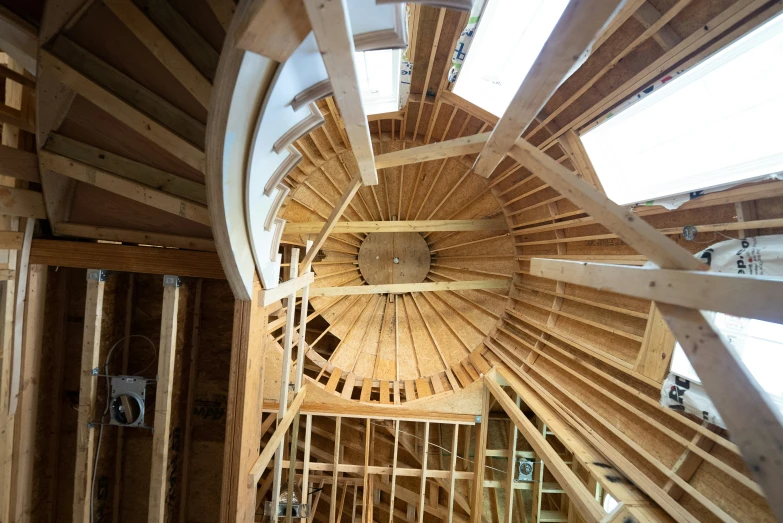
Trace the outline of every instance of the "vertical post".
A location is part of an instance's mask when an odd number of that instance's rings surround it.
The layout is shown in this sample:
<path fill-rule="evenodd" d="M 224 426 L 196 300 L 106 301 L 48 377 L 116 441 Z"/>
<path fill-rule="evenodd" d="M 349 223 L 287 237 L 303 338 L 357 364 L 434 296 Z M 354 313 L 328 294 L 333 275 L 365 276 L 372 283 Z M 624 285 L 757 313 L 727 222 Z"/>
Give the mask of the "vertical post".
<path fill-rule="evenodd" d="M 516 466 L 516 450 L 518 435 L 516 425 L 511 421 L 509 421 L 508 452 L 508 466 L 507 473 L 505 519 L 505 523 L 512 523 L 514 492 L 514 481 Z M 516 403 L 519 408 L 521 399 L 515 394 L 516 398 Z"/>
<path fill-rule="evenodd" d="M 177 338 L 177 317 L 179 302 L 179 277 L 174 275 L 165 275 L 162 282 L 164 286 L 161 325 L 160 344 L 158 354 L 158 365 L 152 451 L 152 460 L 148 517 L 148 523 L 163 523 L 164 519 L 167 483 L 168 445 L 170 429 L 170 416 L 173 388 L 174 362 Z"/>
<path fill-rule="evenodd" d="M 418 522 L 423 523 L 424 512 L 425 492 L 426 492 L 428 460 L 429 454 L 429 443 L 430 423 L 425 421 L 424 437 L 423 438 L 421 481 L 420 488 L 420 495 L 418 509 Z"/>
<path fill-rule="evenodd" d="M 17 459 L 14 476 L 15 484 L 15 496 L 12 521 L 28 521 L 33 511 L 33 482 L 35 450 L 35 432 L 37 420 L 38 396 L 41 379 L 41 361 L 42 339 L 44 328 L 43 323 L 46 293 L 47 265 L 31 265 L 29 276 L 28 297 L 26 305 L 19 400 L 17 415 L 17 431 L 18 447 L 15 452 Z"/>
<path fill-rule="evenodd" d="M 489 420 L 489 411 L 490 393 L 485 385 L 482 395 L 482 411 L 479 431 L 475 442 L 474 459 L 474 471 L 473 484 L 471 496 L 471 506 L 470 523 L 482 523 L 485 460 Z"/>
<path fill-rule="evenodd" d="M 532 523 L 539 523 L 541 510 L 542 494 L 542 488 L 544 473 L 544 465 L 540 456 L 536 455 L 533 472 L 532 503 Z M 536 426 L 545 438 L 547 430 L 545 424 L 538 418 L 536 418 Z"/>
<path fill-rule="evenodd" d="M 395 420 L 394 444 L 392 466 L 392 474 L 390 492 L 390 506 L 389 523 L 393 523 L 394 515 L 395 492 L 397 471 L 397 462 L 399 442 L 399 426 L 400 422 L 399 420 Z"/>
<path fill-rule="evenodd" d="M 305 285 L 302 291 L 302 298 L 300 308 L 300 316 L 299 337 L 297 347 L 297 362 L 295 374 L 294 391 L 295 396 L 299 391 L 301 387 L 303 376 L 305 347 L 308 310 L 309 285 Z M 292 425 L 291 449 L 289 456 L 289 474 L 288 483 L 289 499 L 291 498 L 290 494 L 294 488 L 295 481 L 296 459 L 298 447 L 298 436 L 300 420 L 300 414 L 298 411 Z M 286 507 L 286 512 L 285 523 L 291 523 L 293 506 L 290 501 Z M 303 273 L 310 272 L 311 264 L 306 257 Z M 311 249 L 313 242 L 308 240 L 306 245 L 306 249 Z M 295 301 L 295 293 L 292 298 L 288 298 Z M 306 501 L 300 499 L 300 503 L 305 503 Z M 291 268 L 292 272 L 299 269 Z"/>
<path fill-rule="evenodd" d="M 135 275 L 130 272 L 126 302 L 126 309 L 124 330 L 123 335 L 125 339 L 123 343 L 121 366 L 121 374 L 126 375 L 128 371 L 128 366 L 132 326 L 133 309 L 135 285 Z M 123 480 L 122 476 L 124 452 L 125 430 L 123 427 L 117 427 L 117 441 L 115 459 L 115 473 L 114 488 L 113 492 L 117 493 L 122 491 Z M 115 495 L 112 508 L 112 523 L 119 523 L 120 517 L 121 500 L 119 495 Z"/>
<path fill-rule="evenodd" d="M 286 298 L 287 300 L 286 323 L 284 337 L 284 343 L 282 361 L 282 369 L 280 385 L 280 394 L 278 420 L 282 420 L 287 410 L 291 364 L 292 341 L 295 316 L 296 291 Z M 285 441 L 280 442 L 275 456 L 272 497 L 272 510 L 274 514 L 278 510 L 280 495 L 280 489 L 282 481 L 282 464 L 285 446 Z M 299 249 L 294 248 L 291 253 L 290 272 L 290 278 L 295 279 L 298 275 Z"/>
<path fill-rule="evenodd" d="M 303 462 L 302 481 L 302 498 L 301 503 L 309 503 L 309 473 L 310 451 L 312 424 L 312 415 L 308 414 L 306 417 L 306 421 Z M 304 517 L 301 522 L 302 523 L 306 522 L 305 521 Z M 312 510 L 312 504 L 309 508 Z"/>
<path fill-rule="evenodd" d="M 10 498 L 12 478 L 11 465 L 11 460 L 13 452 L 13 417 L 8 415 L 11 372 L 11 358 L 2 358 L 2 368 L 0 372 L 0 442 L 1 446 L 0 451 L 0 520 L 5 521 L 10 520 Z M 8 280 L 3 283 L 2 304 L 2 337 L 1 344 L 2 354 L 11 354 L 13 341 L 13 326 L 16 278 L 12 273 Z M 8 251 L 8 264 L 9 268 L 17 266 L 17 250 L 11 249 Z M 6 217 L 5 221 L 10 223 L 9 231 L 19 231 L 19 217 Z"/>
<path fill-rule="evenodd" d="M 337 484 L 340 451 L 341 423 L 341 417 L 337 415 L 336 420 L 334 443 L 333 480 L 331 490 L 329 523 L 336 523 L 336 506 Z M 366 477 L 366 466 L 365 468 L 365 479 Z"/>
<path fill-rule="evenodd" d="M 227 416 L 221 504 L 221 523 L 249 523 L 255 520 L 257 486 L 248 487 L 247 478 L 252 467 L 260 455 L 262 394 L 264 378 L 265 337 L 268 323 L 269 311 L 259 299 L 261 290 L 260 282 L 255 278 L 252 301 L 235 301 Z"/>
<path fill-rule="evenodd" d="M 94 460 L 95 431 L 91 424 L 95 419 L 95 407 L 97 395 L 97 378 L 92 371 L 98 368 L 103 310 L 103 302 L 106 272 L 98 269 L 88 269 L 87 274 L 87 287 L 86 292 L 82 351 L 77 429 L 76 459 L 74 485 L 73 522 L 90 522 L 90 502 L 92 494 L 92 480 Z"/>
<path fill-rule="evenodd" d="M 196 383 L 198 372 L 199 346 L 199 334 L 201 310 L 201 300 L 203 280 L 199 279 L 196 286 L 196 290 L 191 341 L 191 352 L 190 356 L 186 414 L 182 464 L 182 488 L 180 504 L 180 523 L 187 523 L 188 497 L 192 436 L 193 405 L 195 401 Z"/>
<path fill-rule="evenodd" d="M 448 523 L 453 523 L 453 515 L 456 480 L 456 469 L 459 431 L 459 425 L 453 425 L 453 438 L 451 454 L 450 475 L 450 482 L 448 506 Z"/>

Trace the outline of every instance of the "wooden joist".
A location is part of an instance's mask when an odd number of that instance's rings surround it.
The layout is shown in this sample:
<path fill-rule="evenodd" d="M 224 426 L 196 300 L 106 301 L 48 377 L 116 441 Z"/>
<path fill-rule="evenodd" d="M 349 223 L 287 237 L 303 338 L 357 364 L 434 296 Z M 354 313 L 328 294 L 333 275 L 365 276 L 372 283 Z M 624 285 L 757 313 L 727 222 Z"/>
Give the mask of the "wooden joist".
<path fill-rule="evenodd" d="M 130 0 L 106 0 L 105 3 L 112 11 L 136 36 L 144 45 L 161 63 L 194 97 L 203 107 L 208 108 L 211 94 L 211 84 L 203 75 L 178 49 L 148 17 Z"/>
<path fill-rule="evenodd" d="M 714 273 L 699 271 L 685 271 L 654 269 L 606 264 L 535 258 L 530 261 L 531 275 L 628 295 L 694 309 L 709 310 L 747 318 L 754 318 L 777 323 L 783 323 L 783 310 L 779 306 L 783 290 L 783 279 L 770 277 Z"/>
<path fill-rule="evenodd" d="M 148 523 L 164 523 L 167 495 L 169 486 L 168 459 L 170 441 L 172 397 L 174 392 L 174 366 L 177 343 L 179 300 L 179 277 L 174 275 L 165 275 L 163 279 L 163 297 L 161 322 L 160 341 L 157 358 L 158 362 L 154 419 L 154 430 L 152 438 L 152 458 L 148 514 Z"/>
<path fill-rule="evenodd" d="M 52 223 L 53 232 L 59 236 L 69 236 L 81 238 L 86 238 L 111 242 L 138 244 L 145 246 L 164 247 L 200 251 L 216 252 L 215 242 L 210 239 L 162 233 L 157 233 L 126 229 L 113 228 L 66 222 Z"/>
<path fill-rule="evenodd" d="M 367 117 L 363 106 L 356 67 L 354 61 L 355 49 L 345 2 L 314 0 L 304 0 L 305 7 L 334 92 L 334 98 L 340 110 L 352 151 L 356 159 L 362 182 L 366 185 L 376 185 L 378 181 Z"/>
<path fill-rule="evenodd" d="M 78 141 L 56 133 L 51 133 L 44 147 L 48 151 L 61 155 L 148 186 L 161 191 L 201 204 L 207 204 L 205 185 L 130 159 Z"/>
<path fill-rule="evenodd" d="M 6 7 L 0 5 L 0 49 L 21 65 L 32 74 L 36 74 L 36 60 L 38 48 L 38 31 L 34 26 L 21 18 Z"/>
<path fill-rule="evenodd" d="M 474 171 L 481 176 L 488 178 L 520 136 L 533 120 L 598 35 L 601 30 L 611 19 L 622 0 L 583 0 L 569 3 L 535 61 L 494 130 L 473 166 Z"/>
<path fill-rule="evenodd" d="M 320 249 L 322 248 L 326 240 L 331 233 L 337 222 L 347 208 L 351 201 L 362 185 L 362 181 L 358 176 L 352 178 L 342 195 L 340 199 L 335 205 L 327 220 L 321 229 L 312 246 L 306 254 L 302 264 L 303 268 L 312 263 Z"/>
<path fill-rule="evenodd" d="M 204 152 L 159 123 L 82 74 L 46 50 L 41 50 L 41 66 L 68 87 L 122 122 L 152 142 L 159 145 L 184 162 L 199 171 L 204 173 Z"/>
<path fill-rule="evenodd" d="M 180 108 L 171 103 L 148 88 L 63 35 L 58 35 L 48 48 L 51 53 L 83 76 L 117 97 L 139 112 L 152 118 L 162 126 L 198 148 L 203 149 L 205 142 L 205 125 Z"/>
<path fill-rule="evenodd" d="M 330 233 L 389 232 L 419 232 L 507 230 L 508 227 L 504 219 L 476 219 L 472 220 L 430 220 L 408 221 L 368 221 L 336 222 Z M 322 230 L 326 222 L 287 222 L 283 234 L 305 234 L 316 233 Z"/>
<path fill-rule="evenodd" d="M 209 213 L 206 206 L 200 205 L 112 173 L 42 149 L 38 152 L 41 167 L 64 175 L 68 177 L 97 187 L 158 209 L 204 225 L 210 225 Z"/>
<path fill-rule="evenodd" d="M 40 239 L 33 239 L 30 259 L 32 264 L 43 264 L 58 267 L 90 268 L 97 265 L 111 271 L 132 272 L 163 275 L 178 272 L 179 276 L 218 279 L 226 279 L 220 261 L 216 253 L 111 244 Z"/>
<path fill-rule="evenodd" d="M 439 159 L 476 153 L 481 151 L 491 134 L 487 132 L 421 146 L 378 155 L 375 159 L 375 166 L 379 169 L 424 162 Z"/>
<path fill-rule="evenodd" d="M 369 285 L 330 287 L 311 287 L 310 296 L 334 296 L 368 294 L 383 294 L 390 293 L 397 294 L 417 292 L 437 292 L 459 290 L 484 289 L 504 289 L 508 288 L 510 280 L 504 279 L 497 279 L 493 280 L 476 280 L 396 284 Z"/>

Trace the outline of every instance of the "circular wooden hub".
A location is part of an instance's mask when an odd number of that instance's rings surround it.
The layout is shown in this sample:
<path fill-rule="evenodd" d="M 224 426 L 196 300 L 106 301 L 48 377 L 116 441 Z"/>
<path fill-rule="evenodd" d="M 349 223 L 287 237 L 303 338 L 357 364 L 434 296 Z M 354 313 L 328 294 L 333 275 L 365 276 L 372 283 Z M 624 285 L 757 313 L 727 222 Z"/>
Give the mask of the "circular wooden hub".
<path fill-rule="evenodd" d="M 359 270 L 367 283 L 373 285 L 397 283 L 419 283 L 423 282 L 430 269 L 431 258 L 428 244 L 419 233 L 411 232 L 397 232 L 393 233 L 369 233 L 360 247 L 358 258 Z"/>

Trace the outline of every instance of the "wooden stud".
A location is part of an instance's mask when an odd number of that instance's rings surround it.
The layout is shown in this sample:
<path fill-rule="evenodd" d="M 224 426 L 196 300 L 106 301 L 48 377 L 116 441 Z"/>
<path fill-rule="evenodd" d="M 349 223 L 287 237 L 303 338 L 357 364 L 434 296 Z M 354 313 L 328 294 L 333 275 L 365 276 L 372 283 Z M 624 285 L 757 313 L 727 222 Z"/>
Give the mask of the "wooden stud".
<path fill-rule="evenodd" d="M 552 447 L 536 429 L 498 384 L 495 378 L 487 377 L 484 382 L 495 398 L 539 456 L 543 460 L 558 482 L 565 490 L 570 500 L 575 503 L 581 516 L 587 521 L 597 522 L 603 519 L 604 511 L 580 480 L 569 467 L 565 465 Z"/>
<path fill-rule="evenodd" d="M 482 391 L 482 411 L 480 424 L 475 442 L 474 455 L 474 468 L 473 481 L 471 493 L 471 502 L 470 523 L 482 523 L 484 492 L 484 475 L 486 467 L 486 450 L 488 433 L 490 400 L 490 393 L 488 388 L 484 387 Z M 485 378 L 485 384 L 490 380 Z"/>
<path fill-rule="evenodd" d="M 177 346 L 177 336 L 179 301 L 179 276 L 165 275 L 163 279 L 164 286 L 161 325 L 160 344 L 158 352 L 158 364 L 153 438 L 152 445 L 152 463 L 150 481 L 149 512 L 148 523 L 163 523 L 166 505 L 166 495 L 168 487 L 168 458 L 174 371 L 174 363 Z"/>
<path fill-rule="evenodd" d="M 96 420 L 96 405 L 98 378 L 93 374 L 93 370 L 98 368 L 99 360 L 105 280 L 105 271 L 92 269 L 87 272 L 87 292 L 85 300 L 84 328 L 80 377 L 79 404 L 77 427 L 76 463 L 74 480 L 73 521 L 88 523 L 91 518 L 92 479 L 94 462 L 95 442 L 95 430 L 91 424 Z"/>

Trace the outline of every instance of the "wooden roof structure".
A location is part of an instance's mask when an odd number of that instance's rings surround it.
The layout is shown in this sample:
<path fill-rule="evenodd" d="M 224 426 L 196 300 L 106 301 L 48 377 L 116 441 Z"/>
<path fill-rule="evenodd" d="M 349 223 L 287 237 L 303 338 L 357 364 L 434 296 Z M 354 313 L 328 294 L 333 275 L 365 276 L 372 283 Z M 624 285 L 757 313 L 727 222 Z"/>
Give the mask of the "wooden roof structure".
<path fill-rule="evenodd" d="M 659 205 L 621 209 L 607 198 L 580 138 L 629 100 L 671 75 L 687 70 L 780 13 L 782 3 L 768 0 L 572 0 L 505 115 L 499 118 L 453 93 L 447 72 L 471 2 L 364 3 L 377 20 L 404 12 L 408 27 L 366 33 L 354 7 L 364 1 L 274 0 L 0 0 L 0 74 L 4 79 L 0 157 L 0 301 L 3 312 L 0 376 L 0 521 L 258 521 L 292 491 L 305 492 L 310 515 L 298 519 L 287 502 L 285 521 L 447 522 L 783 521 L 783 426 L 779 415 L 700 310 L 714 310 L 781 323 L 780 280 L 710 274 L 693 255 L 719 235 L 740 238 L 783 233 L 783 181 L 762 181 L 702 195 L 671 211 Z M 402 45 L 412 68 L 409 100 L 399 111 L 367 116 L 358 93 L 352 50 Z M 728 431 L 660 405 L 660 395 L 678 339 L 728 426 Z M 151 378 L 145 421 L 156 430 L 109 426 L 107 375 Z M 301 85 L 286 83 L 306 47 L 320 59 Z M 590 46 L 590 57 L 568 77 L 571 64 Z M 608 493 L 619 505 L 607 514 L 602 505 Z M 287 112 L 284 126 L 263 118 Z M 689 224 L 697 229 L 695 242 L 681 234 Z"/>

